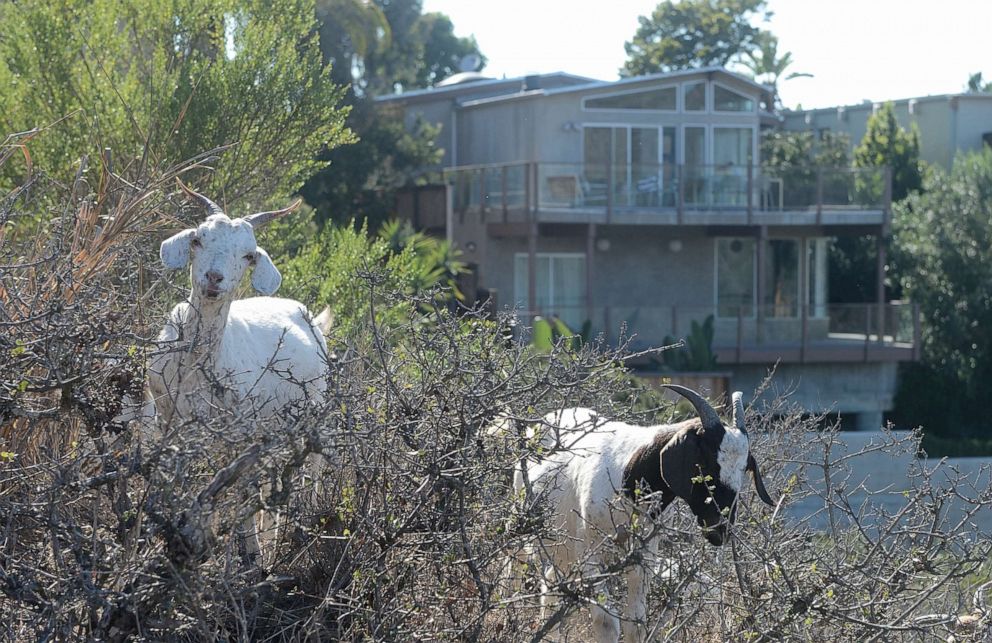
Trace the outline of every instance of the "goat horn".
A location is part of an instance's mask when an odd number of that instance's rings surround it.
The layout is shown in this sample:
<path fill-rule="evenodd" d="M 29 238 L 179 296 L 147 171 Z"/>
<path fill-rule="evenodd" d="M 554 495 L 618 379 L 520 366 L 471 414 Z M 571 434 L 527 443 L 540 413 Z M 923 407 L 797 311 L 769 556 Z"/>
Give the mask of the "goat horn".
<path fill-rule="evenodd" d="M 703 428 L 722 427 L 722 422 L 714 408 L 698 393 L 690 389 L 683 386 L 672 384 L 663 384 L 663 386 L 676 392 L 687 399 L 695 409 L 699 417 L 702 422 Z"/>
<path fill-rule="evenodd" d="M 737 391 L 732 394 L 732 422 L 742 433 L 746 434 L 744 418 L 745 413 L 744 409 L 742 392 Z"/>
<path fill-rule="evenodd" d="M 194 191 L 187 186 L 176 176 L 176 181 L 183 192 L 189 197 L 200 202 L 211 215 L 218 214 L 224 214 L 223 209 L 210 199 L 203 195 Z"/>
<path fill-rule="evenodd" d="M 263 212 L 250 215 L 243 218 L 246 222 L 252 225 L 253 228 L 257 228 L 270 222 L 271 221 L 286 215 L 297 209 L 302 203 L 302 199 L 297 199 L 294 203 L 284 208 L 279 210 Z"/>

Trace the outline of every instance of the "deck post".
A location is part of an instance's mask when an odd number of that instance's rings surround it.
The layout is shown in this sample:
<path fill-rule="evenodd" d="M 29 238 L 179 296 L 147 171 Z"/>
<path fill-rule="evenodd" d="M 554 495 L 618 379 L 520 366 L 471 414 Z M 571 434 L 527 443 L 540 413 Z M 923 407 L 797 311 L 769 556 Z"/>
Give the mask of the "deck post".
<path fill-rule="evenodd" d="M 802 318 L 801 321 L 801 334 L 800 357 L 800 363 L 805 365 L 808 346 L 809 331 L 808 306 L 806 302 L 801 302 L 800 305 Z"/>
<path fill-rule="evenodd" d="M 528 208 L 528 302 L 529 314 L 532 320 L 533 316 L 537 314 L 536 297 L 537 293 L 536 276 L 536 261 L 538 228 L 536 210 L 532 208 Z M 535 166 L 532 163 L 528 170 L 528 177 L 530 177 Z"/>
<path fill-rule="evenodd" d="M 743 306 L 739 306 L 737 313 L 737 332 L 736 355 L 736 363 L 740 364 L 742 360 L 743 332 Z"/>
<path fill-rule="evenodd" d="M 501 205 L 504 224 L 507 219 L 508 206 L 507 199 L 508 185 L 507 172 L 508 166 L 504 164 L 501 168 Z"/>
<path fill-rule="evenodd" d="M 685 194 L 684 171 L 684 165 L 680 164 L 676 165 L 677 197 L 677 223 L 681 225 L 684 223 L 684 206 Z"/>
<path fill-rule="evenodd" d="M 872 323 L 872 305 L 868 305 L 864 307 L 866 312 L 865 335 L 863 354 L 863 361 L 868 362 L 871 329 Z"/>
<path fill-rule="evenodd" d="M 764 324 L 765 312 L 764 308 L 765 286 L 765 257 L 768 234 L 767 226 L 762 225 L 758 227 L 758 233 L 756 241 L 756 260 L 757 264 L 756 271 L 756 290 L 755 294 L 756 304 L 756 344 L 761 345 L 764 343 Z"/>
<path fill-rule="evenodd" d="M 754 167 L 752 163 L 749 163 L 747 167 L 747 202 L 746 200 L 747 208 L 747 222 L 750 226 L 753 222 L 753 196 L 754 174 Z"/>
<path fill-rule="evenodd" d="M 607 165 L 607 178 L 606 185 L 607 189 L 606 200 L 606 222 L 610 223 L 612 219 L 612 215 L 614 202 L 614 153 L 612 145 L 608 156 Z"/>
<path fill-rule="evenodd" d="M 912 304 L 913 326 L 913 346 L 912 353 L 914 361 L 918 361 L 921 357 L 921 351 L 922 333 L 920 311 L 920 306 L 917 302 Z"/>
<path fill-rule="evenodd" d="M 817 166 L 816 173 L 816 225 L 822 225 L 823 203 L 823 169 L 821 166 Z"/>
<path fill-rule="evenodd" d="M 885 341 L 883 335 L 884 329 L 886 293 L 885 292 L 885 277 L 887 257 L 887 246 L 884 229 L 884 226 L 877 239 L 877 255 L 876 278 L 877 305 L 878 343 L 881 344 Z"/>
<path fill-rule="evenodd" d="M 593 320 L 593 287 L 595 272 L 594 268 L 595 252 L 595 246 L 597 231 L 597 225 L 594 223 L 589 223 L 587 233 L 586 256 L 585 292 L 586 306 L 586 316 L 588 320 Z"/>

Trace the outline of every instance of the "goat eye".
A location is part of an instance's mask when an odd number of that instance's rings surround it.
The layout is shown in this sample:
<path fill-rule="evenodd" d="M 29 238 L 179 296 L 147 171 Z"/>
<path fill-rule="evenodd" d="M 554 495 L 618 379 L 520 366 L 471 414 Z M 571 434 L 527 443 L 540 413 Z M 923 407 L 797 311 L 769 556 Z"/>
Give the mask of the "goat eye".
<path fill-rule="evenodd" d="M 201 247 L 202 243 L 201 242 L 198 238 L 193 238 L 190 243 L 192 247 Z"/>
<path fill-rule="evenodd" d="M 244 254 L 244 259 L 250 262 L 254 262 L 255 260 L 255 254 L 253 253 L 249 253 L 245 255 Z"/>

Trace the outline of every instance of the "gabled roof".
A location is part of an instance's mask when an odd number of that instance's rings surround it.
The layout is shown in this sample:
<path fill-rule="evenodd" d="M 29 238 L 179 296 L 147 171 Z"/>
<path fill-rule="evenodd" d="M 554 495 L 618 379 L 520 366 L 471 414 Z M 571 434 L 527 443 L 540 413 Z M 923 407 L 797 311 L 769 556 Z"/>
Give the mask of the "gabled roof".
<path fill-rule="evenodd" d="M 505 85 L 507 89 L 507 94 L 517 93 L 524 84 L 527 77 L 504 78 L 498 79 L 480 77 L 476 80 L 470 80 L 448 85 L 439 85 L 434 87 L 376 97 L 375 102 L 384 102 L 399 101 L 426 97 L 433 98 L 449 96 L 455 96 L 462 93 L 472 93 L 479 90 L 488 91 L 497 90 L 501 85 Z M 583 85 L 600 82 L 590 78 L 561 72 L 555 72 L 546 74 L 534 75 L 542 80 L 554 80 Z"/>
<path fill-rule="evenodd" d="M 492 95 L 487 97 L 467 97 L 458 104 L 466 107 L 539 96 L 548 96 L 610 88 L 620 88 L 636 84 L 660 80 L 677 80 L 690 76 L 705 74 L 718 74 L 726 76 L 736 81 L 750 86 L 761 92 L 771 92 L 770 87 L 721 67 L 704 67 L 693 69 L 665 72 L 625 78 L 613 81 L 593 81 L 585 83 L 544 89 L 540 88 L 523 91 L 518 91 L 511 94 Z"/>
<path fill-rule="evenodd" d="M 556 88 L 548 90 L 548 94 L 564 93 L 570 91 L 585 91 L 602 87 L 621 87 L 631 84 L 655 80 L 675 80 L 692 75 L 717 73 L 728 76 L 761 91 L 772 91 L 769 86 L 759 83 L 738 73 L 732 72 L 722 67 L 704 67 L 693 69 L 681 70 L 669 72 L 661 72 L 639 76 L 623 78 L 615 81 L 597 81 L 584 85 L 578 85 L 562 88 Z"/>

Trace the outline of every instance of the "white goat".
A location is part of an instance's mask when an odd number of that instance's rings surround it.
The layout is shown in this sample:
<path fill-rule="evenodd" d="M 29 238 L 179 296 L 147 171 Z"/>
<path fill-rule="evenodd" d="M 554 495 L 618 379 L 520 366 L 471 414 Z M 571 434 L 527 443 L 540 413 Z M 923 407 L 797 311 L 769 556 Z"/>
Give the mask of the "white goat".
<path fill-rule="evenodd" d="M 728 524 L 734 521 L 736 497 L 744 482 L 745 471 L 751 471 L 759 497 L 770 505 L 774 505 L 763 484 L 758 467 L 749 450 L 741 392 L 734 392 L 732 424 L 724 426 L 715 410 L 698 393 L 678 385 L 666 385 L 689 400 L 700 417 L 677 424 L 643 427 L 602 418 L 594 411 L 577 407 L 546 415 L 544 425 L 530 428 L 532 438 L 536 430 L 546 457 L 516 468 L 514 485 L 518 493 L 530 491 L 539 503 L 546 503 L 551 512 L 549 527 L 563 530 L 564 538 L 549 538 L 529 546 L 525 554 L 536 562 L 543 553 L 547 562 L 542 577 L 542 603 L 546 618 L 551 601 L 550 585 L 568 574 L 569 569 L 581 563 L 583 577 L 594 579 L 604 567 L 602 540 L 609 538 L 622 540 L 630 532 L 639 488 L 645 487 L 662 512 L 676 498 L 685 499 L 711 544 L 724 544 Z M 646 600 L 650 581 L 649 570 L 657 555 L 657 537 L 648 537 L 643 564 L 632 565 L 627 571 L 628 597 L 622 625 L 624 638 L 628 643 L 645 640 Z M 600 643 L 619 641 L 620 619 L 598 602 L 592 609 L 594 637 Z M 606 582 L 600 583 L 596 594 L 608 596 Z"/>
<path fill-rule="evenodd" d="M 234 301 L 235 292 L 246 272 L 252 267 L 251 282 L 256 291 L 271 296 L 281 284 L 281 276 L 266 252 L 256 244 L 254 229 L 297 208 L 300 201 L 284 209 L 231 220 L 214 202 L 180 184 L 184 191 L 207 209 L 208 218 L 196 228 L 177 233 L 161 243 L 160 257 L 167 268 L 178 269 L 191 265 L 192 288 L 188 300 L 175 306 L 158 337 L 159 351 L 149 360 L 149 387 L 159 419 L 168 426 L 196 418 L 205 419 L 215 415 L 218 408 L 234 412 L 254 423 L 245 429 L 250 433 L 257 426 L 277 421 L 286 405 L 319 399 L 328 386 L 327 348 L 323 334 L 304 305 L 297 301 L 263 296 Z M 249 536 L 247 546 L 250 555 L 261 554 L 257 537 Z M 257 532 L 249 518 L 249 534 Z"/>

